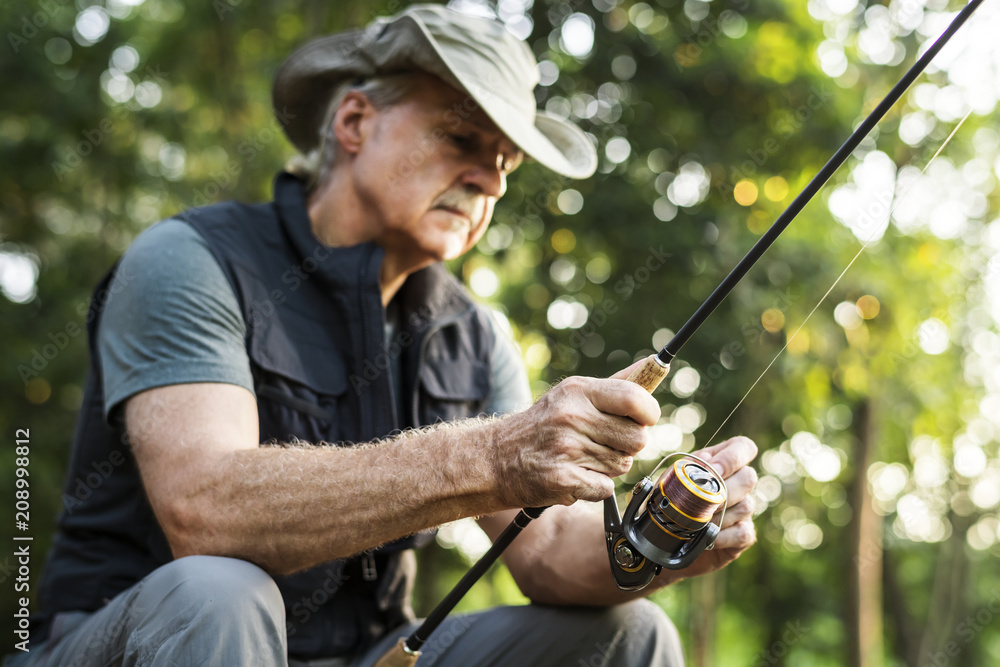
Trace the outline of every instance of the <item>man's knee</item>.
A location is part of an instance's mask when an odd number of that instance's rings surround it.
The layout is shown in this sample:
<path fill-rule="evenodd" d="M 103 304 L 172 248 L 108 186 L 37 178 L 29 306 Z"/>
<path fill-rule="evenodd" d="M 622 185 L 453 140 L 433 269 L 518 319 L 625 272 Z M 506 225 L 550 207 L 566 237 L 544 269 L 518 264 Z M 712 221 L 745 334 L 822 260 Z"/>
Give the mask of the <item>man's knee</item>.
<path fill-rule="evenodd" d="M 162 597 L 164 603 L 185 605 L 194 603 L 200 610 L 214 614 L 244 614 L 255 611 L 274 616 L 281 626 L 284 622 L 284 604 L 279 590 L 273 579 L 258 566 L 243 560 L 210 556 L 189 556 L 174 561 L 161 567 L 143 582 L 143 593 L 151 594 L 155 598 Z"/>
<path fill-rule="evenodd" d="M 284 604 L 276 583 L 259 567 L 243 560 L 205 556 L 190 556 L 168 563 L 147 576 L 138 586 L 127 613 L 134 617 L 128 628 L 125 652 L 151 659 L 152 655 L 165 664 L 280 664 L 286 654 Z"/>
<path fill-rule="evenodd" d="M 665 612 L 658 606 L 648 600 L 642 599 L 608 609 L 609 623 L 631 636 L 676 636 L 677 632 L 673 624 Z"/>
<path fill-rule="evenodd" d="M 639 659 L 650 665 L 683 665 L 683 653 L 679 635 L 673 623 L 662 609 L 650 601 L 643 599 L 610 608 L 605 611 L 608 634 L 613 637 L 614 647 L 609 646 L 607 654 L 625 658 L 627 662 Z M 611 660 L 608 664 L 620 664 Z"/>

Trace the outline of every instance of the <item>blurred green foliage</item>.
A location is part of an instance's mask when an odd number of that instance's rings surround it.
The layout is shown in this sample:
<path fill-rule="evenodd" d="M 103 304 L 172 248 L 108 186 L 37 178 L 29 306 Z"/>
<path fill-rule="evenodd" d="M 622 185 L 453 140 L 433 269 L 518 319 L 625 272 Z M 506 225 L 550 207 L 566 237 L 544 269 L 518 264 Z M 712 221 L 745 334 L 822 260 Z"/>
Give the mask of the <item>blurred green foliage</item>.
<path fill-rule="evenodd" d="M 685 348 L 659 396 L 664 416 L 650 447 L 666 451 L 704 446 L 723 422 L 718 438 L 747 433 L 761 445 L 758 544 L 724 572 L 654 594 L 679 625 L 693 665 L 985 665 L 1000 662 L 1000 627 L 990 604 L 1000 593 L 998 532 L 1000 343 L 990 289 L 997 281 L 998 229 L 996 99 L 973 98 L 977 80 L 958 74 L 973 58 L 986 81 L 997 80 L 996 66 L 973 55 L 933 69 L 877 130 Z M 567 374 L 608 375 L 665 343 L 889 88 L 955 3 L 851 2 L 632 0 L 470 0 L 460 5 L 498 10 L 527 40 L 542 63 L 539 105 L 572 117 L 594 137 L 602 158 L 597 176 L 571 183 L 528 163 L 515 175 L 480 248 L 453 265 L 480 296 L 508 317 L 538 392 Z M 266 200 L 274 173 L 292 153 L 270 110 L 270 82 L 283 57 L 310 37 L 366 23 L 410 3 L 310 0 L 181 2 L 177 0 L 50 0 L 0 5 L 5 45 L 0 70 L 6 91 L 0 113 L 0 284 L 0 334 L 3 342 L 1 496 L 13 498 L 13 430 L 31 428 L 32 577 L 37 579 L 51 537 L 87 364 L 83 313 L 92 287 L 142 228 L 186 207 L 227 199 Z M 468 565 L 460 550 L 433 548 L 423 553 L 417 610 L 428 611 Z M 524 601 L 506 572 L 498 569 L 478 586 L 460 608 Z M 1 616 L 14 613 L 12 547 L 0 550 Z M 884 175 L 897 220 L 881 235 L 889 205 L 859 195 Z M 917 176 L 969 106 L 977 108 L 926 175 Z M 873 240 L 797 335 L 798 328 L 870 236 Z M 5 500 L 0 542 L 12 545 L 13 503 Z M 621 481 L 623 491 L 654 466 L 646 459 Z M 994 11 L 955 38 L 973 47 L 986 31 L 972 28 Z M 741 405 L 739 400 L 787 342 L 788 347 Z M 965 217 L 942 229 L 956 209 Z"/>

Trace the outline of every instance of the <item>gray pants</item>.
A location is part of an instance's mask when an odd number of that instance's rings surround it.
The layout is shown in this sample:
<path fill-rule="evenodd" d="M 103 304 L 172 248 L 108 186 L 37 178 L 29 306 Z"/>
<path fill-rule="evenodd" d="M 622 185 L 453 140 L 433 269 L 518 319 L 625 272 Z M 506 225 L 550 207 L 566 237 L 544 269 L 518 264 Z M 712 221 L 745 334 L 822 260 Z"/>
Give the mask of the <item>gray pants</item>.
<path fill-rule="evenodd" d="M 289 663 L 286 649 L 284 604 L 275 583 L 262 569 L 242 560 L 194 555 L 163 566 L 95 612 L 71 612 L 56 615 L 47 641 L 3 663 L 7 667 L 102 667 L 109 665 L 164 667 L 215 666 L 370 667 L 383 653 L 417 626 L 398 628 L 365 653 L 347 658 Z M 682 667 L 683 658 L 676 629 L 660 609 L 646 600 L 610 608 L 503 607 L 480 613 L 448 617 L 425 645 L 417 667 L 471 667 L 475 666 L 566 667 Z"/>

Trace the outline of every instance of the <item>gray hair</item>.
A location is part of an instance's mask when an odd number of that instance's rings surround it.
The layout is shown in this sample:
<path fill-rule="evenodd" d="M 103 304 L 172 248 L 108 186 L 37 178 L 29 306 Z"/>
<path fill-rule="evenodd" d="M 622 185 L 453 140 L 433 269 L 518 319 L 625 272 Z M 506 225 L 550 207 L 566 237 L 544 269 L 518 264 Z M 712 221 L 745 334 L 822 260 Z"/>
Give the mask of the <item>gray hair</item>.
<path fill-rule="evenodd" d="M 411 73 L 404 72 L 357 81 L 349 81 L 338 86 L 334 91 L 327 106 L 323 121 L 318 130 L 319 145 L 307 153 L 294 155 L 285 165 L 285 170 L 297 176 L 305 181 L 310 191 L 329 177 L 337 157 L 338 142 L 332 128 L 332 124 L 337 111 L 348 93 L 352 91 L 359 91 L 379 110 L 393 106 L 403 100 L 414 89 L 414 78 Z"/>

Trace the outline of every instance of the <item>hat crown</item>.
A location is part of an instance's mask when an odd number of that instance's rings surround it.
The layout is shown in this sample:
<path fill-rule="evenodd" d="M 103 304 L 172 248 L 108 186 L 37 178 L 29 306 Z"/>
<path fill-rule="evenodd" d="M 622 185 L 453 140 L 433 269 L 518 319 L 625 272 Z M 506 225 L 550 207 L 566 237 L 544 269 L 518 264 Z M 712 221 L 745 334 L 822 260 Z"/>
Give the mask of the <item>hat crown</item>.
<path fill-rule="evenodd" d="M 530 121 L 534 120 L 536 104 L 533 92 L 539 81 L 537 62 L 527 45 L 510 32 L 500 21 L 463 13 L 436 4 L 416 4 L 394 16 L 379 19 L 371 25 L 378 33 L 365 49 L 381 69 L 403 56 L 458 88 L 467 88 L 477 100 L 498 96 Z M 424 43 L 399 36 L 399 32 L 414 29 L 408 25 L 411 21 L 429 37 L 434 49 L 447 67 L 443 69 Z"/>

